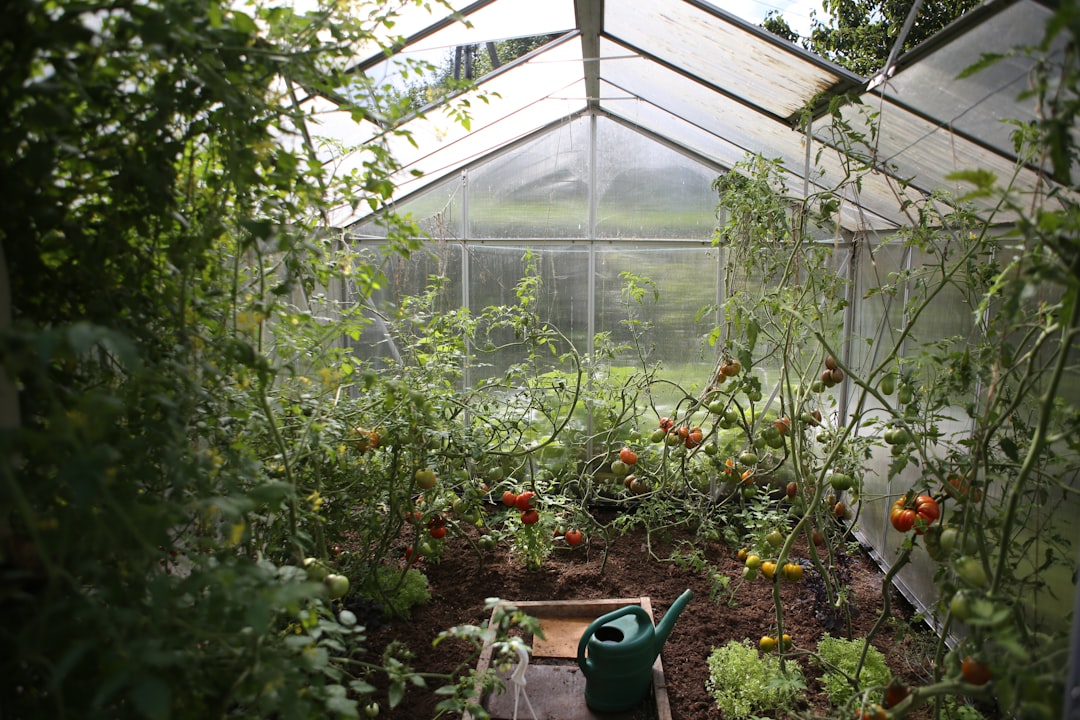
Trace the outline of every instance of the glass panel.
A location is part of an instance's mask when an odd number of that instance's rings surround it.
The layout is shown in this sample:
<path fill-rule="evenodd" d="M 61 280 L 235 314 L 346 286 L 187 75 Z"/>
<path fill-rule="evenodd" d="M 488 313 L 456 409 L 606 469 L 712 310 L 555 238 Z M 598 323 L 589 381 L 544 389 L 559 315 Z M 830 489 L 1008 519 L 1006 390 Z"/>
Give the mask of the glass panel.
<path fill-rule="evenodd" d="M 1026 89 L 1033 62 L 1010 52 L 1016 47 L 1030 44 L 1033 38 L 1041 38 L 1052 9 L 1035 2 L 1017 2 L 945 44 L 931 54 L 896 74 L 885 87 L 889 96 L 992 145 L 1005 154 L 1014 154 L 1010 136 L 1015 128 L 1003 120 L 1035 120 L 1034 97 L 1019 103 L 1019 94 Z M 958 78 L 961 72 L 992 51 L 1007 54 L 994 64 L 966 78 Z"/>
<path fill-rule="evenodd" d="M 790 183 L 790 190 L 798 194 L 802 189 L 801 179 L 805 166 L 805 136 L 786 123 L 776 121 L 660 65 L 640 57 L 631 57 L 629 49 L 612 42 L 602 42 L 602 55 L 612 58 L 603 63 L 604 76 L 613 86 L 604 88 L 602 106 L 617 115 L 730 167 L 750 153 L 758 153 L 770 158 L 780 158 L 799 181 Z M 883 175 L 865 177 L 856 197 L 853 189 L 845 189 L 841 194 L 847 200 L 842 209 L 845 226 L 852 229 L 893 227 L 906 221 L 896 209 L 895 195 Z M 849 178 L 849 171 L 833 151 L 822 153 L 819 166 L 812 170 L 815 189 L 838 186 Z"/>
<path fill-rule="evenodd" d="M 442 29 L 417 40 L 392 57 L 368 69 L 365 74 L 380 82 L 390 82 L 399 87 L 420 82 L 415 73 L 410 73 L 406 82 L 401 76 L 402 69 L 407 67 L 404 60 L 409 59 L 429 62 L 441 69 L 452 65 L 454 48 L 518 38 L 563 33 L 576 28 L 573 4 L 572 0 L 551 0 L 541 4 L 531 0 L 500 0 L 480 8 L 468 16 L 468 26 L 461 22 L 453 22 Z"/>
<path fill-rule="evenodd" d="M 524 244 L 469 245 L 469 284 L 470 306 L 474 314 L 479 314 L 485 307 L 520 304 L 516 293 L 518 284 L 526 275 L 526 253 L 530 254 L 540 281 L 536 311 L 541 321 L 552 323 L 574 343 L 580 353 L 588 352 L 588 247 L 561 244 L 532 250 Z M 528 349 L 518 343 L 512 330 L 503 330 L 491 336 L 493 347 L 482 346 L 476 349 L 477 365 L 470 370 L 470 382 L 501 376 L 512 364 L 525 362 L 528 358 Z M 536 359 L 539 372 L 561 367 L 554 356 L 545 349 Z"/>
<path fill-rule="evenodd" d="M 392 208 L 398 215 L 410 215 L 431 239 L 438 240 L 460 239 L 462 235 L 462 179 L 456 175 L 426 190 Z M 350 228 L 351 236 L 363 238 L 385 238 L 387 234 L 386 229 L 376 219 L 371 218 Z"/>
<path fill-rule="evenodd" d="M 597 213 L 597 238 L 676 238 L 710 240 L 716 224 L 715 212 L 716 194 L 711 185 L 716 176 L 716 172 L 640 134 L 607 120 L 598 122 L 597 179 L 598 206 Z"/>
<path fill-rule="evenodd" d="M 801 136 L 785 124 L 768 118 L 754 110 L 658 63 L 636 55 L 628 47 L 602 40 L 600 53 L 607 59 L 602 64 L 602 77 L 626 94 L 643 99 L 707 130 L 733 144 L 748 150 L 752 148 L 767 155 L 782 155 L 789 158 L 803 158 Z"/>
<path fill-rule="evenodd" d="M 481 165 L 469 172 L 469 238 L 583 238 L 588 236 L 589 120 L 578 120 L 563 125 L 517 149 Z"/>
<path fill-rule="evenodd" d="M 436 312 L 444 312 L 460 307 L 462 300 L 462 246 L 456 243 L 435 242 L 426 244 L 423 252 L 417 252 L 406 258 L 396 255 L 383 256 L 376 247 L 362 252 L 374 262 L 380 263 L 386 277 L 385 285 L 373 293 L 370 305 L 380 312 L 367 314 L 372 323 L 363 330 L 358 340 L 348 340 L 358 357 L 374 360 L 379 364 L 389 364 L 402 361 L 404 352 L 391 338 L 384 317 L 393 323 L 399 312 L 403 298 L 422 294 L 430 283 L 432 275 L 445 278 L 432 310 Z M 351 288 L 349 297 L 354 302 L 359 302 L 359 296 Z"/>
<path fill-rule="evenodd" d="M 729 17 L 680 0 L 655 1 L 645 4 L 632 0 L 606 0 L 604 7 L 604 32 L 661 59 L 778 117 L 784 118 L 795 115 L 814 96 L 829 89 L 847 76 L 841 69 L 826 70 L 823 61 L 814 62 L 802 55 L 797 47 L 778 39 L 770 41 Z"/>
<path fill-rule="evenodd" d="M 948 175 L 957 171 L 983 169 L 992 172 L 1002 181 L 1007 181 L 1014 173 L 1014 162 L 965 140 L 890 103 L 885 102 L 878 118 L 878 133 L 876 141 L 876 154 L 881 163 L 892 168 L 897 177 L 912 178 L 912 185 L 923 191 L 950 191 L 958 197 L 972 190 L 969 184 L 948 179 Z M 870 133 L 862 114 L 846 107 L 841 113 L 856 131 Z M 1021 171 L 1017 178 L 1018 187 L 1031 189 L 1038 186 L 1037 177 L 1029 171 Z M 975 203 L 985 209 L 994 209 L 996 201 L 993 197 L 976 199 Z M 878 106 L 881 100 L 872 96 L 864 96 L 863 101 Z M 1000 212 L 995 218 L 1000 222 L 1009 221 Z"/>
<path fill-rule="evenodd" d="M 356 56 L 359 60 L 381 55 L 385 46 L 398 38 L 408 38 L 430 26 L 451 17 L 452 13 L 459 12 L 470 5 L 474 0 L 446 0 L 446 2 L 416 4 L 412 2 L 396 3 L 397 7 L 390 10 L 377 5 L 371 13 L 373 41 L 358 48 Z M 389 27 L 379 21 L 379 15 L 386 15 L 393 24 Z"/>
<path fill-rule="evenodd" d="M 718 320 L 715 312 L 706 312 L 700 320 L 696 317 L 701 307 L 716 305 L 719 268 L 719 250 L 708 247 L 681 247 L 635 244 L 633 245 L 597 246 L 596 331 L 610 333 L 613 344 L 630 346 L 617 354 L 613 364 L 627 372 L 644 370 L 642 364 L 664 363 L 660 375 L 664 380 L 677 383 L 687 392 L 696 395 L 711 379 L 716 350 L 703 341 Z M 659 295 L 658 301 L 647 291 L 642 304 L 628 300 L 623 292 L 626 282 L 620 275 L 623 271 L 652 280 Z M 660 415 L 668 414 L 681 396 L 671 384 L 661 383 L 653 387 L 655 406 Z M 651 324 L 639 347 L 635 343 L 630 322 L 634 320 Z"/>
<path fill-rule="evenodd" d="M 396 197 L 401 198 L 500 148 L 520 140 L 539 129 L 584 108 L 584 86 L 581 77 L 581 42 L 567 41 L 555 45 L 526 62 L 481 83 L 477 91 L 468 93 L 460 98 L 468 101 L 469 122 L 467 127 L 447 112 L 435 111 L 406 123 L 401 130 L 411 134 L 407 137 L 396 133 L 382 136 L 391 153 L 403 166 L 393 179 L 397 188 Z M 360 148 L 339 160 L 339 173 L 363 172 L 363 163 L 372 160 L 371 152 Z M 362 207 L 354 219 L 367 214 Z M 491 94 L 482 100 L 480 94 Z"/>

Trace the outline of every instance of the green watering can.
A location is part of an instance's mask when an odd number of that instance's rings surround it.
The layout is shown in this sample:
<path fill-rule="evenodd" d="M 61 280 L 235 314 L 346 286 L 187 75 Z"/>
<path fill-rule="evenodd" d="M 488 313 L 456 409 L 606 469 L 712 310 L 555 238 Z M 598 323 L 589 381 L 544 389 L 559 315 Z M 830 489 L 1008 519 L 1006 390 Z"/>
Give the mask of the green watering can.
<path fill-rule="evenodd" d="M 577 661 L 586 679 L 585 699 L 589 708 L 596 712 L 609 713 L 627 711 L 640 703 L 648 693 L 652 682 L 652 666 L 667 639 L 678 616 L 694 595 L 688 588 L 672 605 L 659 624 L 654 628 L 650 614 L 638 605 L 625 606 L 599 617 L 589 625 L 579 641 Z"/>

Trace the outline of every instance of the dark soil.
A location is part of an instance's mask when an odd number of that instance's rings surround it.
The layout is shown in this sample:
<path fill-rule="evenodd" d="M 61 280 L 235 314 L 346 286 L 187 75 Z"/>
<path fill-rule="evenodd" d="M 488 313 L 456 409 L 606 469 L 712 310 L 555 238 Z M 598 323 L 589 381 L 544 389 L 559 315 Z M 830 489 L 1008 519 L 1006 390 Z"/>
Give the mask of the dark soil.
<path fill-rule="evenodd" d="M 741 582 L 742 565 L 734 549 L 696 538 L 692 532 L 677 529 L 647 537 L 641 529 L 615 539 L 607 550 L 606 567 L 600 572 L 606 549 L 596 539 L 571 549 L 560 543 L 541 569 L 530 572 L 502 546 L 481 561 L 462 539 L 452 540 L 439 564 L 422 562 L 417 566 L 428 576 L 432 598 L 426 605 L 416 608 L 410 621 L 396 620 L 368 635 L 368 646 L 375 653 L 391 641 L 405 642 L 415 655 L 412 665 L 417 671 L 446 673 L 463 663 L 475 666 L 470 647 L 460 640 L 432 647 L 432 640 L 441 631 L 455 625 L 482 623 L 491 616 L 484 599 L 495 597 L 510 601 L 650 597 L 656 621 L 686 588 L 696 595 L 679 617 L 661 655 L 674 720 L 719 720 L 723 717 L 706 688 L 706 660 L 712 649 L 733 640 L 757 640 L 763 635 L 776 633 L 771 583 L 760 576 L 753 582 Z M 792 636 L 797 656 L 809 683 L 806 704 L 795 711 L 807 716 L 829 716 L 829 705 L 819 683 L 820 671 L 798 653 L 799 648 L 813 650 L 823 633 L 846 637 L 846 623 L 835 617 L 821 596 L 823 584 L 811 568 L 800 583 L 781 583 L 785 632 Z M 926 626 L 911 623 L 912 608 L 892 589 L 892 614 L 895 618 L 874 639 L 896 675 L 915 685 L 925 681 L 925 652 L 931 640 Z M 842 559 L 852 605 L 851 630 L 854 637 L 865 637 L 880 615 L 882 572 L 871 559 L 862 553 Z M 383 717 L 418 719 L 434 717 L 436 699 L 429 690 L 410 688 L 403 703 L 388 714 L 383 694 Z M 691 547 L 701 550 L 709 562 L 703 571 L 669 560 L 674 550 L 684 553 Z M 729 592 L 711 597 L 716 573 L 731 578 Z M 806 558 L 806 547 L 797 545 L 791 559 Z"/>

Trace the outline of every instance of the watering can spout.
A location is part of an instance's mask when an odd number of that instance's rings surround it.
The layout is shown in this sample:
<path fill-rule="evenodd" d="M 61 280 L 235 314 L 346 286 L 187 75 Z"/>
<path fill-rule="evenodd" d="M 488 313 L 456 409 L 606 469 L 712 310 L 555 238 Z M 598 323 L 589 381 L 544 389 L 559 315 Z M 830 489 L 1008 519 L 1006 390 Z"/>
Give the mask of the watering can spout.
<path fill-rule="evenodd" d="M 655 629 L 655 652 L 658 655 L 666 641 L 679 615 L 688 603 L 693 597 L 693 592 L 687 588 L 675 601 Z"/>

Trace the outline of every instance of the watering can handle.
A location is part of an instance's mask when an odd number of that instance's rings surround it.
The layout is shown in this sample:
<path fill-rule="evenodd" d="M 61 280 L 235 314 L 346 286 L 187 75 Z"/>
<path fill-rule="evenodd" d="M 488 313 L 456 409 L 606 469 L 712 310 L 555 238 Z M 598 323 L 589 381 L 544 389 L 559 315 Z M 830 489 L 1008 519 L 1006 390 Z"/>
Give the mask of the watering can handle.
<path fill-rule="evenodd" d="M 652 626 L 652 620 L 648 612 L 639 605 L 628 605 L 608 613 L 596 619 L 587 627 L 579 641 L 577 655 L 577 662 L 583 673 L 587 677 L 593 666 L 591 659 L 586 658 L 586 650 L 589 639 L 593 636 L 599 627 L 620 617 L 630 614 L 634 614 L 648 621 Z"/>

